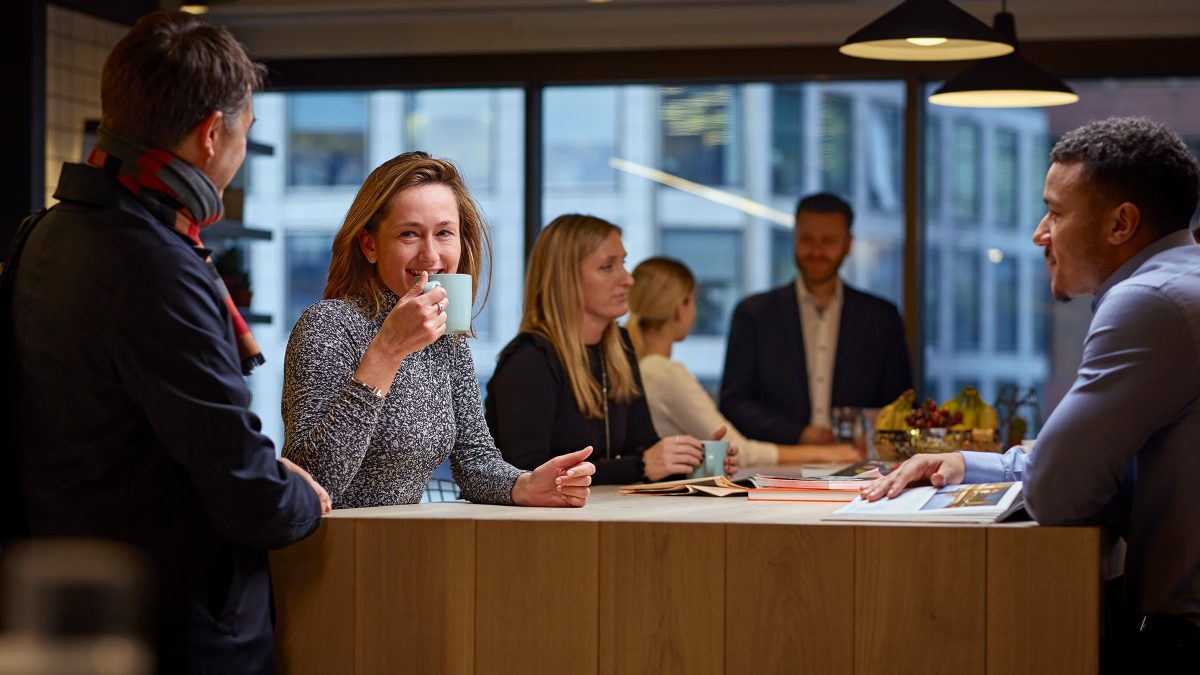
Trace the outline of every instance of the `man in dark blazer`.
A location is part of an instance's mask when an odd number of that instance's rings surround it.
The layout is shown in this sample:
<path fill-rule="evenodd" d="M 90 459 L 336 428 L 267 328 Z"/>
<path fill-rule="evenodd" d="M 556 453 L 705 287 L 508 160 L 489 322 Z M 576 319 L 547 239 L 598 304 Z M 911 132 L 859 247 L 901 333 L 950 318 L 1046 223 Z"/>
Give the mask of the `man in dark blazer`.
<path fill-rule="evenodd" d="M 153 571 L 157 664 L 162 673 L 273 673 L 272 613 L 267 552 L 312 534 L 329 505 L 329 496 L 301 468 L 279 460 L 253 412 L 243 374 L 263 360 L 199 238 L 204 228 L 221 217 L 221 194 L 243 161 L 253 116 L 251 95 L 261 84 L 263 68 L 253 62 L 229 32 L 184 13 L 159 13 L 146 16 L 116 46 L 103 67 L 101 138 L 85 164 L 65 164 L 55 194 L 60 203 L 22 226 L 0 284 L 0 321 L 10 421 L 5 428 L 4 481 L 18 484 L 3 495 L 7 525 L 34 537 L 92 537 L 124 542 L 142 553 Z"/>
<path fill-rule="evenodd" d="M 735 310 L 730 328 L 720 398 L 721 412 L 747 437 L 784 444 L 836 442 L 829 421 L 833 407 L 880 407 L 889 403 L 913 384 L 903 322 L 894 304 L 842 283 L 837 272 L 850 250 L 853 213 L 849 204 L 836 195 L 821 193 L 803 198 L 797 206 L 794 247 L 799 274 L 795 282 L 742 300 Z"/>

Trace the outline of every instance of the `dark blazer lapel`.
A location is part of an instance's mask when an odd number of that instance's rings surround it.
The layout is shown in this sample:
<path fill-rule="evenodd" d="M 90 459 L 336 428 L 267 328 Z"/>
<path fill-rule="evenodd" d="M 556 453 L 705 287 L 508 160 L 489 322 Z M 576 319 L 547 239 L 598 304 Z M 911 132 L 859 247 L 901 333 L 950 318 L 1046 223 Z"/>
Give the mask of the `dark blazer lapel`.
<path fill-rule="evenodd" d="M 775 299 L 776 319 L 779 323 L 777 334 L 782 342 L 775 353 L 786 356 L 778 365 L 780 375 L 789 380 L 789 389 L 796 407 L 796 414 L 800 415 L 800 419 L 807 419 L 811 405 L 807 388 L 808 382 L 805 346 L 801 326 L 800 311 L 794 282 L 777 290 Z"/>

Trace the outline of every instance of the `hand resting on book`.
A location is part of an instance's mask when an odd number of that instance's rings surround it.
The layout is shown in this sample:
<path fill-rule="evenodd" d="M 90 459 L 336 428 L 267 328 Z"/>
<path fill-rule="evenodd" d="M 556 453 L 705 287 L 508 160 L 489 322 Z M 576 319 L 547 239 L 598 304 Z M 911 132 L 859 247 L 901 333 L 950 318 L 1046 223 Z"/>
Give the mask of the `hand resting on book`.
<path fill-rule="evenodd" d="M 864 487 L 861 494 L 863 498 L 869 501 L 875 501 L 885 496 L 893 498 L 900 494 L 905 488 L 917 485 L 931 484 L 935 487 L 961 483 L 965 472 L 965 462 L 962 454 L 958 452 L 938 453 L 917 454 L 902 463 L 887 475 Z"/>

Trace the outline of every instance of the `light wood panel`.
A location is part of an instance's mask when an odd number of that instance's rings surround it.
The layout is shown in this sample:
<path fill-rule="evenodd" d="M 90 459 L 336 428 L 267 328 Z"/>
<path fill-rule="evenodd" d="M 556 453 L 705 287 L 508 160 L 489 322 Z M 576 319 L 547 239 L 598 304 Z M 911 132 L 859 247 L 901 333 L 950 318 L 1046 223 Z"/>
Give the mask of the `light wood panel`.
<path fill-rule="evenodd" d="M 937 674 L 960 675 L 985 673 L 986 528 L 902 527 L 861 526 L 855 528 L 855 673 Z"/>
<path fill-rule="evenodd" d="M 553 522 L 479 521 L 476 526 L 476 629 L 475 660 L 477 674 L 550 675 L 597 672 L 599 523 Z"/>
<path fill-rule="evenodd" d="M 289 547 L 271 552 L 270 559 L 276 616 L 276 654 L 280 673 L 292 675 L 325 675 L 329 673 L 353 673 L 355 624 L 355 521 L 336 521 L 325 519 L 313 535 Z"/>
<path fill-rule="evenodd" d="M 807 672 L 835 675 L 853 673 L 855 539 L 853 527 L 747 526 L 727 527 L 726 633 L 727 637 L 726 672 L 759 675 Z"/>
<path fill-rule="evenodd" d="M 475 578 L 475 522 L 466 520 L 419 521 L 413 520 L 365 519 L 357 521 L 356 571 L 356 667 L 358 675 L 413 673 L 469 674 L 474 672 Z"/>
<path fill-rule="evenodd" d="M 1094 674 L 1099 670 L 1099 639 L 1101 627 L 1101 532 L 1094 528 L 1042 528 L 1010 529 L 992 528 L 988 530 L 987 629 L 987 671 L 989 675 Z"/>
<path fill-rule="evenodd" d="M 714 524 L 632 523 L 600 523 L 600 589 L 599 673 L 619 675 L 685 673 L 692 675 L 724 672 L 725 578 L 725 526 Z"/>

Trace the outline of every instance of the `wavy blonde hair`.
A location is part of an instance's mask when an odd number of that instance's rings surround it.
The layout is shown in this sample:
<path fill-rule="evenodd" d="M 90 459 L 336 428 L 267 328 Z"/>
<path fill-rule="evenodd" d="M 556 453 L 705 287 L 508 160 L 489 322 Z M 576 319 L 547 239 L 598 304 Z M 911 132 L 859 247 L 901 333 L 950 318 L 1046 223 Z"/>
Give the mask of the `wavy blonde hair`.
<path fill-rule="evenodd" d="M 670 320 L 678 307 L 695 291 L 696 285 L 695 277 L 685 264 L 675 259 L 664 257 L 652 257 L 641 262 L 632 272 L 635 282 L 629 294 L 630 313 L 626 326 L 638 356 L 644 356 L 644 329 L 657 330 Z"/>
<path fill-rule="evenodd" d="M 470 275 L 472 279 L 472 302 L 477 295 L 482 269 L 491 259 L 491 244 L 488 231 L 478 208 L 468 192 L 457 168 L 448 160 L 432 158 L 428 153 L 417 151 L 399 155 L 379 166 L 367 177 L 354 199 L 340 228 L 334 238 L 327 283 L 323 295 L 325 299 L 353 299 L 362 303 L 361 310 L 375 320 L 388 309 L 384 303 L 384 286 L 374 265 L 367 261 L 359 244 L 359 234 L 364 231 L 373 235 L 386 215 L 393 199 L 405 189 L 417 186 L 437 184 L 446 186 L 454 195 L 458 208 L 461 249 L 457 272 Z M 486 285 L 480 308 L 486 301 L 490 282 Z"/>
<path fill-rule="evenodd" d="M 532 250 L 526 280 L 523 314 L 520 331 L 540 335 L 552 344 L 564 367 L 580 413 L 588 419 L 603 419 L 604 409 L 601 385 L 592 374 L 580 328 L 583 317 L 583 299 L 580 281 L 580 267 L 584 259 L 596 250 L 610 234 L 622 232 L 619 227 L 597 217 L 569 213 L 554 219 L 540 234 Z M 605 369 L 610 385 L 609 398 L 616 403 L 629 404 L 640 395 L 618 326 L 614 319 L 603 331 L 600 344 Z"/>

